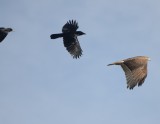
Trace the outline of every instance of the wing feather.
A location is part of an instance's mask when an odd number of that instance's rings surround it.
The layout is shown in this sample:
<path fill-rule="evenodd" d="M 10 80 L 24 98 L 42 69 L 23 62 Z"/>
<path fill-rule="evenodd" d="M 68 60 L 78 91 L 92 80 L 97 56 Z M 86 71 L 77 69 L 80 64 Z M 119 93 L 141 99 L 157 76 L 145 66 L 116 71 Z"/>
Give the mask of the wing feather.
<path fill-rule="evenodd" d="M 65 37 L 63 38 L 64 44 L 64 45 L 69 53 L 74 57 L 72 58 L 76 58 L 76 59 L 80 57 L 81 56 L 83 51 L 82 50 L 79 42 L 76 35 L 72 36 Z"/>
<path fill-rule="evenodd" d="M 70 20 L 63 26 L 62 31 L 64 33 L 71 33 L 69 32 L 75 33 L 78 28 L 79 28 L 78 23 L 74 20 Z"/>
<path fill-rule="evenodd" d="M 142 66 L 136 69 L 131 71 L 125 64 L 122 64 L 121 66 L 123 69 L 124 70 L 127 82 L 127 88 L 132 89 L 138 84 L 138 86 L 141 86 L 144 82 L 144 81 L 147 76 L 147 66 Z"/>
<path fill-rule="evenodd" d="M 125 73 L 127 84 L 130 84 L 130 82 L 133 82 L 133 78 L 131 70 L 124 64 L 121 64 L 121 66 L 123 70 Z"/>

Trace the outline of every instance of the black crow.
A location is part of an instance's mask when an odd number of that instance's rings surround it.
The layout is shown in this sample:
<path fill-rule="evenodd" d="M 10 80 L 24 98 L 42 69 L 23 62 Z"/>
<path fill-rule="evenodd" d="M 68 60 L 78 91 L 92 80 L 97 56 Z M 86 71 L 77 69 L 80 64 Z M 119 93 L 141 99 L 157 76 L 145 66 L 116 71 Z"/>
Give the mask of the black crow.
<path fill-rule="evenodd" d="M 73 20 L 69 20 L 63 27 L 62 29 L 62 33 L 57 34 L 53 34 L 49 37 L 51 37 L 51 39 L 55 39 L 58 38 L 63 37 L 63 41 L 64 45 L 69 53 L 74 57 L 72 58 L 76 58 L 76 59 L 80 57 L 81 56 L 83 51 L 82 50 L 79 43 L 77 36 L 83 35 L 86 34 L 81 31 L 77 31 L 77 30 L 79 27 L 77 22 Z"/>
<path fill-rule="evenodd" d="M 12 28 L 8 28 L 0 27 L 0 42 L 2 42 L 8 34 L 9 32 L 13 31 Z"/>

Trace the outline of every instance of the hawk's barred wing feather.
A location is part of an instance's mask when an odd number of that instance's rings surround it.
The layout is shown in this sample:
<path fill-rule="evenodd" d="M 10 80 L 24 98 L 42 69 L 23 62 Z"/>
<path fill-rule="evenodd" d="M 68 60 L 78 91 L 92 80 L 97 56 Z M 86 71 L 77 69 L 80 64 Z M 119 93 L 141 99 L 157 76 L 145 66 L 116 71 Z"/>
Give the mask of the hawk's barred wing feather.
<path fill-rule="evenodd" d="M 147 76 L 147 67 L 146 66 L 142 66 L 138 68 L 131 70 L 125 65 L 123 64 L 121 65 L 125 73 L 127 82 L 127 88 L 132 89 L 138 84 L 138 86 L 141 86 L 142 85 L 144 81 Z"/>

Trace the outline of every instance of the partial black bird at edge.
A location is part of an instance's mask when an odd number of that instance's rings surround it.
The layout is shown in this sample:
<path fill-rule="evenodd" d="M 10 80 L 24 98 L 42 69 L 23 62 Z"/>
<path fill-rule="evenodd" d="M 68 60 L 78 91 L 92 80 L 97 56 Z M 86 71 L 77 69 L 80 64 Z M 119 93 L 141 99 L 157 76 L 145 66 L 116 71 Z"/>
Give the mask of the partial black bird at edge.
<path fill-rule="evenodd" d="M 2 42 L 8 34 L 9 32 L 13 31 L 12 28 L 8 28 L 0 27 L 0 42 Z"/>

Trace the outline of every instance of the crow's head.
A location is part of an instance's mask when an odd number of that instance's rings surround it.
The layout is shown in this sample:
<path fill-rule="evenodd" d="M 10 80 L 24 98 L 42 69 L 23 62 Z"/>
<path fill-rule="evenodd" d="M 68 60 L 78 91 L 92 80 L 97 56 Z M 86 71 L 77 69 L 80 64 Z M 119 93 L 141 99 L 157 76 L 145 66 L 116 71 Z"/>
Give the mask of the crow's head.
<path fill-rule="evenodd" d="M 76 31 L 77 36 L 84 35 L 85 35 L 85 33 L 81 31 Z"/>

